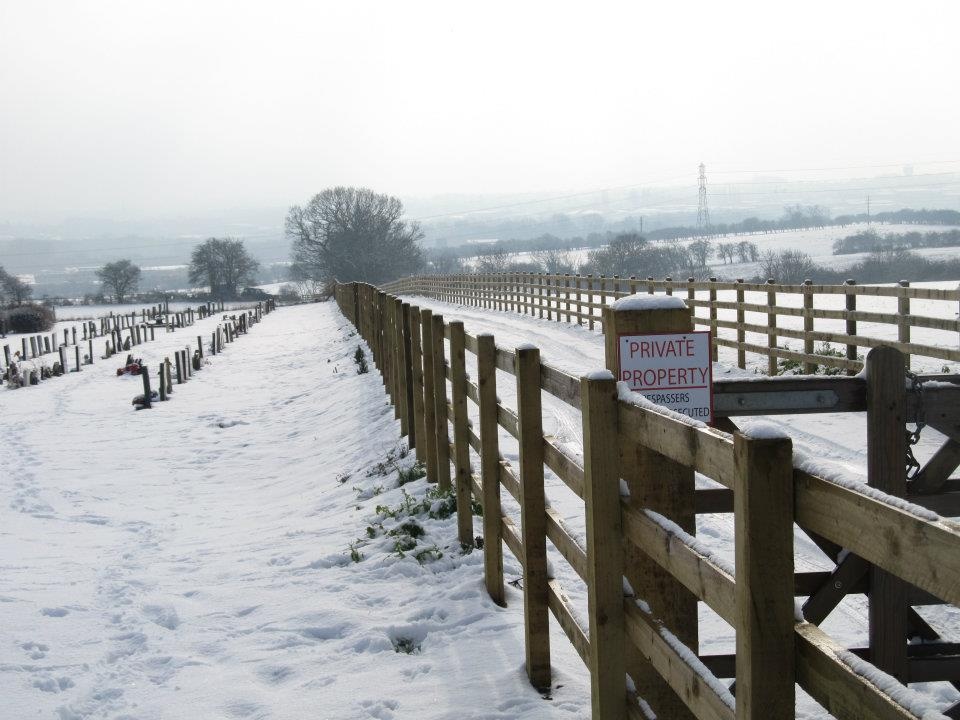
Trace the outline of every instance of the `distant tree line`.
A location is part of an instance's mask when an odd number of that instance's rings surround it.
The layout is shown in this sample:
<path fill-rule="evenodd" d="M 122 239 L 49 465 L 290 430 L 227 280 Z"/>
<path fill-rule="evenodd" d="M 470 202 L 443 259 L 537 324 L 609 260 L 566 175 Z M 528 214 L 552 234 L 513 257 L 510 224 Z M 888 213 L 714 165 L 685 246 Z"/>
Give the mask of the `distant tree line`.
<path fill-rule="evenodd" d="M 960 228 L 942 232 L 931 231 L 923 233 L 916 231 L 904 233 L 887 233 L 880 235 L 876 230 L 871 228 L 834 241 L 832 254 L 836 255 L 904 249 L 953 247 L 960 246 Z"/>

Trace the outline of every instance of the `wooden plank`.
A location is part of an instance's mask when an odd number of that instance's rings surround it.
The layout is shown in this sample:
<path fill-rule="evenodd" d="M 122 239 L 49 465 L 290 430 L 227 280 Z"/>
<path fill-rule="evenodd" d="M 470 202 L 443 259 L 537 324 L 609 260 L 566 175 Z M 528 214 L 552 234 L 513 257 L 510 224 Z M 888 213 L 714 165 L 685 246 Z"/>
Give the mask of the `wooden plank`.
<path fill-rule="evenodd" d="M 785 720 L 794 718 L 795 698 L 793 634 L 794 621 L 793 572 L 792 444 L 789 438 L 754 438 L 736 432 L 734 439 L 736 482 L 734 489 L 735 515 L 737 700 L 736 717 L 740 720 Z"/>
<path fill-rule="evenodd" d="M 867 400 L 867 460 L 868 484 L 872 487 L 899 498 L 906 496 L 905 384 L 905 358 L 900 352 L 891 348 L 877 348 L 869 352 L 866 361 Z M 907 586 L 901 579 L 875 567 L 871 572 L 870 584 L 869 629 L 871 660 L 877 667 L 903 682 L 908 680 L 907 649 Z"/>
<path fill-rule="evenodd" d="M 500 529 L 500 435 L 497 424 L 497 383 L 496 350 L 493 335 L 477 335 L 477 374 L 478 404 L 480 408 L 480 474 L 483 484 L 483 576 L 491 599 L 500 606 L 505 605 L 503 585 L 503 552 Z"/>
<path fill-rule="evenodd" d="M 549 438 L 544 438 L 544 457 L 545 463 L 578 497 L 583 498 L 584 470 L 577 463 L 576 459 L 567 454 L 561 447 Z"/>
<path fill-rule="evenodd" d="M 854 552 L 870 562 L 945 601 L 956 605 L 960 603 L 960 565 L 954 561 L 960 544 L 960 530 L 940 522 L 928 520 L 914 513 L 795 468 L 794 473 L 795 507 L 796 523 Z"/>
<path fill-rule="evenodd" d="M 934 493 L 938 492 L 949 478 L 951 473 L 960 465 L 960 442 L 949 438 L 918 473 L 914 479 L 907 484 L 908 491 L 913 494 Z"/>
<path fill-rule="evenodd" d="M 734 720 L 735 716 L 731 699 L 723 698 L 707 679 L 706 673 L 690 666 L 675 645 L 667 641 L 662 633 L 662 626 L 637 606 L 631 598 L 624 601 L 625 627 L 629 638 L 643 657 L 666 681 L 683 703 L 683 715 L 690 716 L 690 709 L 699 720 Z M 678 716 L 664 716 L 660 713 L 658 717 L 674 718 Z M 632 675 L 637 670 L 628 666 Z"/>
<path fill-rule="evenodd" d="M 541 389 L 575 408 L 580 409 L 580 382 L 574 376 L 545 364 L 541 364 Z"/>
<path fill-rule="evenodd" d="M 903 707 L 863 677 L 854 673 L 852 669 L 837 656 L 845 650 L 815 625 L 807 623 L 798 623 L 795 628 L 795 642 L 797 680 L 801 687 L 832 715 L 840 720 L 916 720 L 916 716 Z"/>
<path fill-rule="evenodd" d="M 462 321 L 450 321 L 450 372 L 452 377 L 451 390 L 451 402 L 453 410 L 453 437 L 458 538 L 462 546 L 470 547 L 474 546 L 470 482 L 470 459 L 469 455 L 467 402 L 464 327 Z"/>
<path fill-rule="evenodd" d="M 546 511 L 546 517 L 547 537 L 582 580 L 586 581 L 587 573 L 587 554 L 567 525 L 560 513 L 548 505 Z"/>
<path fill-rule="evenodd" d="M 729 434 L 714 429 L 691 426 L 656 409 L 643 409 L 622 400 L 618 405 L 621 437 L 631 442 L 641 444 L 684 466 L 690 467 L 727 487 L 732 487 L 734 470 L 733 466 L 732 439 Z"/>
<path fill-rule="evenodd" d="M 734 578 L 727 569 L 690 545 L 691 536 L 680 529 L 672 531 L 656 521 L 648 512 L 632 507 L 624 498 L 621 503 L 623 531 L 626 540 L 642 551 L 731 625 L 735 624 Z"/>
<path fill-rule="evenodd" d="M 607 378 L 581 378 L 582 421 L 584 444 L 584 495 L 586 518 L 588 607 L 590 648 L 588 664 L 591 678 L 592 717 L 607 720 L 621 720 L 626 717 L 623 600 L 623 563 L 619 481 L 617 388 L 611 373 Z"/>
<path fill-rule="evenodd" d="M 866 578 L 870 569 L 870 564 L 862 558 L 850 552 L 838 565 L 836 569 L 824 578 L 819 588 L 812 592 L 803 606 L 803 615 L 807 621 L 817 625 L 821 624 L 843 599 L 848 594 L 852 593 L 861 581 Z"/>
<path fill-rule="evenodd" d="M 571 601 L 557 580 L 552 579 L 548 581 L 548 607 L 552 612 L 573 646 L 586 665 L 590 656 L 591 644 L 586 632 L 578 620 Z M 607 715 L 599 715 L 595 713 L 593 717 L 598 719 L 607 719 Z M 621 695 L 619 703 L 623 706 L 623 695 Z"/>
<path fill-rule="evenodd" d="M 524 570 L 524 608 L 526 671 L 532 686 L 542 690 L 549 689 L 551 681 L 546 542 L 546 522 L 543 461 L 543 444 L 539 350 L 530 345 L 516 349 L 516 365 L 519 443 L 521 526 L 523 549 L 522 561 Z"/>

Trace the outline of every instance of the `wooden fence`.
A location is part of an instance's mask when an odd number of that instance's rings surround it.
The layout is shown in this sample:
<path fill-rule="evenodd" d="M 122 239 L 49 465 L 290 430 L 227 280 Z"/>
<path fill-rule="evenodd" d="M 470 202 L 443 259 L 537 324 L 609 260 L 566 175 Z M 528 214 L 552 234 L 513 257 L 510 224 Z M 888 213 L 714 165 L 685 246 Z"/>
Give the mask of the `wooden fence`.
<path fill-rule="evenodd" d="M 592 329 L 603 326 L 602 308 L 618 298 L 642 292 L 683 295 L 697 325 L 711 329 L 716 361 L 719 346 L 736 349 L 738 367 L 745 368 L 747 352 L 767 357 L 769 375 L 777 374 L 778 359 L 800 363 L 804 373 L 811 373 L 819 366 L 841 369 L 852 375 L 862 370 L 862 350 L 883 345 L 898 348 L 906 357 L 909 368 L 911 355 L 949 362 L 960 362 L 960 321 L 956 312 L 960 307 L 960 289 L 913 288 L 906 280 L 893 287 L 858 285 L 850 279 L 843 285 L 813 285 L 809 280 L 799 285 L 764 283 L 729 282 L 620 277 L 518 273 L 408 277 L 384 286 L 385 291 L 397 294 L 422 295 L 450 302 L 528 314 L 552 320 L 583 325 Z M 886 298 L 887 312 L 858 310 L 858 297 Z M 937 331 L 936 343 L 913 341 L 913 328 Z M 916 311 L 919 301 L 935 310 L 931 315 Z M 793 350 L 784 346 L 788 340 L 800 341 L 803 350 Z M 817 351 L 818 345 L 838 351 L 835 355 Z"/>
<path fill-rule="evenodd" d="M 459 540 L 473 543 L 471 497 L 483 505 L 484 579 L 492 600 L 504 604 L 503 543 L 523 565 L 526 672 L 534 687 L 550 686 L 549 615 L 553 615 L 590 671 L 593 718 L 681 718 L 778 720 L 793 717 L 797 684 L 836 718 L 858 720 L 914 720 L 922 715 L 904 683 L 957 677 L 956 644 L 907 644 L 908 609 L 926 603 L 960 604 L 960 526 L 879 489 L 853 485 L 819 475 L 794 462 L 790 438 L 724 432 L 651 405 L 619 397 L 612 373 L 600 372 L 577 378 L 541 362 L 536 347 L 501 348 L 490 334 L 468 335 L 461 321 L 449 321 L 367 284 L 338 284 L 335 299 L 371 349 L 404 435 L 426 466 L 428 480 L 456 492 Z M 794 573 L 794 524 L 841 558 L 854 556 L 871 569 L 871 646 L 845 649 L 795 606 L 795 597 L 808 597 L 834 577 L 829 573 Z M 902 354 L 882 347 L 869 355 L 866 377 L 834 379 L 862 385 L 859 396 L 843 395 L 845 403 L 866 405 L 869 422 L 878 425 L 869 442 L 870 476 L 882 481 L 891 460 L 902 466 L 903 422 L 918 409 L 905 398 Z M 584 442 L 583 463 L 543 434 L 541 404 L 543 392 L 581 411 Z M 586 544 L 584 548 L 544 496 L 545 466 L 585 502 Z M 695 537 L 697 512 L 734 512 L 735 570 Z M 736 630 L 736 655 L 699 655 L 697 601 L 704 602 Z M 547 572 L 548 539 L 588 588 L 588 623 L 582 624 L 559 582 Z M 688 311 L 637 318 L 607 309 L 603 321 L 663 330 L 692 322 Z M 959 387 L 945 386 L 932 412 L 955 439 L 960 439 Z M 497 369 L 516 378 L 517 408 L 509 408 L 497 398 Z M 519 467 L 504 459 L 498 448 L 501 427 L 519 442 Z M 501 486 L 521 505 L 520 526 L 501 509 Z M 719 483 L 719 490 L 697 490 L 695 472 Z M 466 352 L 476 356 L 476 380 L 466 374 Z M 477 405 L 478 423 L 468 421 L 468 401 Z M 717 678 L 735 678 L 735 693 Z M 621 497 L 620 479 L 626 483 L 630 496 Z M 625 597 L 624 577 L 634 593 Z M 858 592 L 838 584 L 837 592 Z M 608 354 L 608 371 L 617 369 Z"/>

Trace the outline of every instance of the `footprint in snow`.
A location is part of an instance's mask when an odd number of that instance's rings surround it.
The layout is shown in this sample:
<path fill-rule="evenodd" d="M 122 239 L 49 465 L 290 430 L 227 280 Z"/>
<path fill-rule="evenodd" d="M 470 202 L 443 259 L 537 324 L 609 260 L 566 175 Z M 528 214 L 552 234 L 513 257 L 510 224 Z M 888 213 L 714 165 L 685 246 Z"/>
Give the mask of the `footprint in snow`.
<path fill-rule="evenodd" d="M 42 608 L 40 612 L 43 615 L 49 617 L 62 617 L 66 616 L 70 612 L 67 608 L 61 607 L 57 607 L 53 608 Z"/>
<path fill-rule="evenodd" d="M 250 424 L 245 421 L 239 420 L 230 420 L 222 419 L 210 425 L 217 428 L 224 429 L 234 427 L 240 425 L 245 425 Z"/>

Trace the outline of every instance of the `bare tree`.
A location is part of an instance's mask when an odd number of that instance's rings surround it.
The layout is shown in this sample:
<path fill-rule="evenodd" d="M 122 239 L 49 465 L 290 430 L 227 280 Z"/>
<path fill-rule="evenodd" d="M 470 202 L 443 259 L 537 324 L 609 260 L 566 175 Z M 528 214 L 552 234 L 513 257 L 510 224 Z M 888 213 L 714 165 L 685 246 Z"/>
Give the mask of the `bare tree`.
<path fill-rule="evenodd" d="M 106 264 L 96 271 L 97 276 L 100 280 L 103 287 L 112 292 L 118 304 L 123 304 L 128 294 L 136 290 L 141 274 L 141 269 L 129 260 L 125 259 Z"/>
<path fill-rule="evenodd" d="M 14 305 L 19 306 L 29 299 L 33 291 L 32 287 L 15 276 L 8 273 L 0 266 L 0 292 L 2 292 L 2 297 Z"/>
<path fill-rule="evenodd" d="M 511 255 L 501 243 L 497 243 L 491 247 L 490 251 L 478 257 L 476 268 L 478 272 L 493 274 L 506 272 L 511 267 Z"/>
<path fill-rule="evenodd" d="M 260 265 L 248 254 L 241 240 L 230 238 L 210 238 L 192 251 L 189 273 L 191 283 L 209 286 L 212 298 L 229 299 L 236 297 L 238 288 L 241 284 L 252 282 Z"/>
<path fill-rule="evenodd" d="M 570 251 L 553 248 L 534 251 L 531 255 L 532 260 L 542 268 L 544 272 L 550 274 L 577 273 L 579 269 L 580 264 L 576 255 Z"/>
<path fill-rule="evenodd" d="M 304 206 L 292 206 L 288 212 L 285 223 L 286 236 L 292 241 L 292 255 L 303 271 L 320 280 L 363 281 L 377 284 L 415 272 L 423 266 L 423 254 L 419 243 L 423 236 L 417 223 L 408 223 L 402 220 L 403 206 L 397 198 L 364 188 L 334 187 L 317 194 Z"/>
<path fill-rule="evenodd" d="M 776 282 L 798 282 L 807 278 L 816 271 L 816 267 L 811 257 L 802 251 L 790 250 L 779 252 L 768 250 L 760 255 L 761 271 L 763 277 L 772 279 Z"/>

